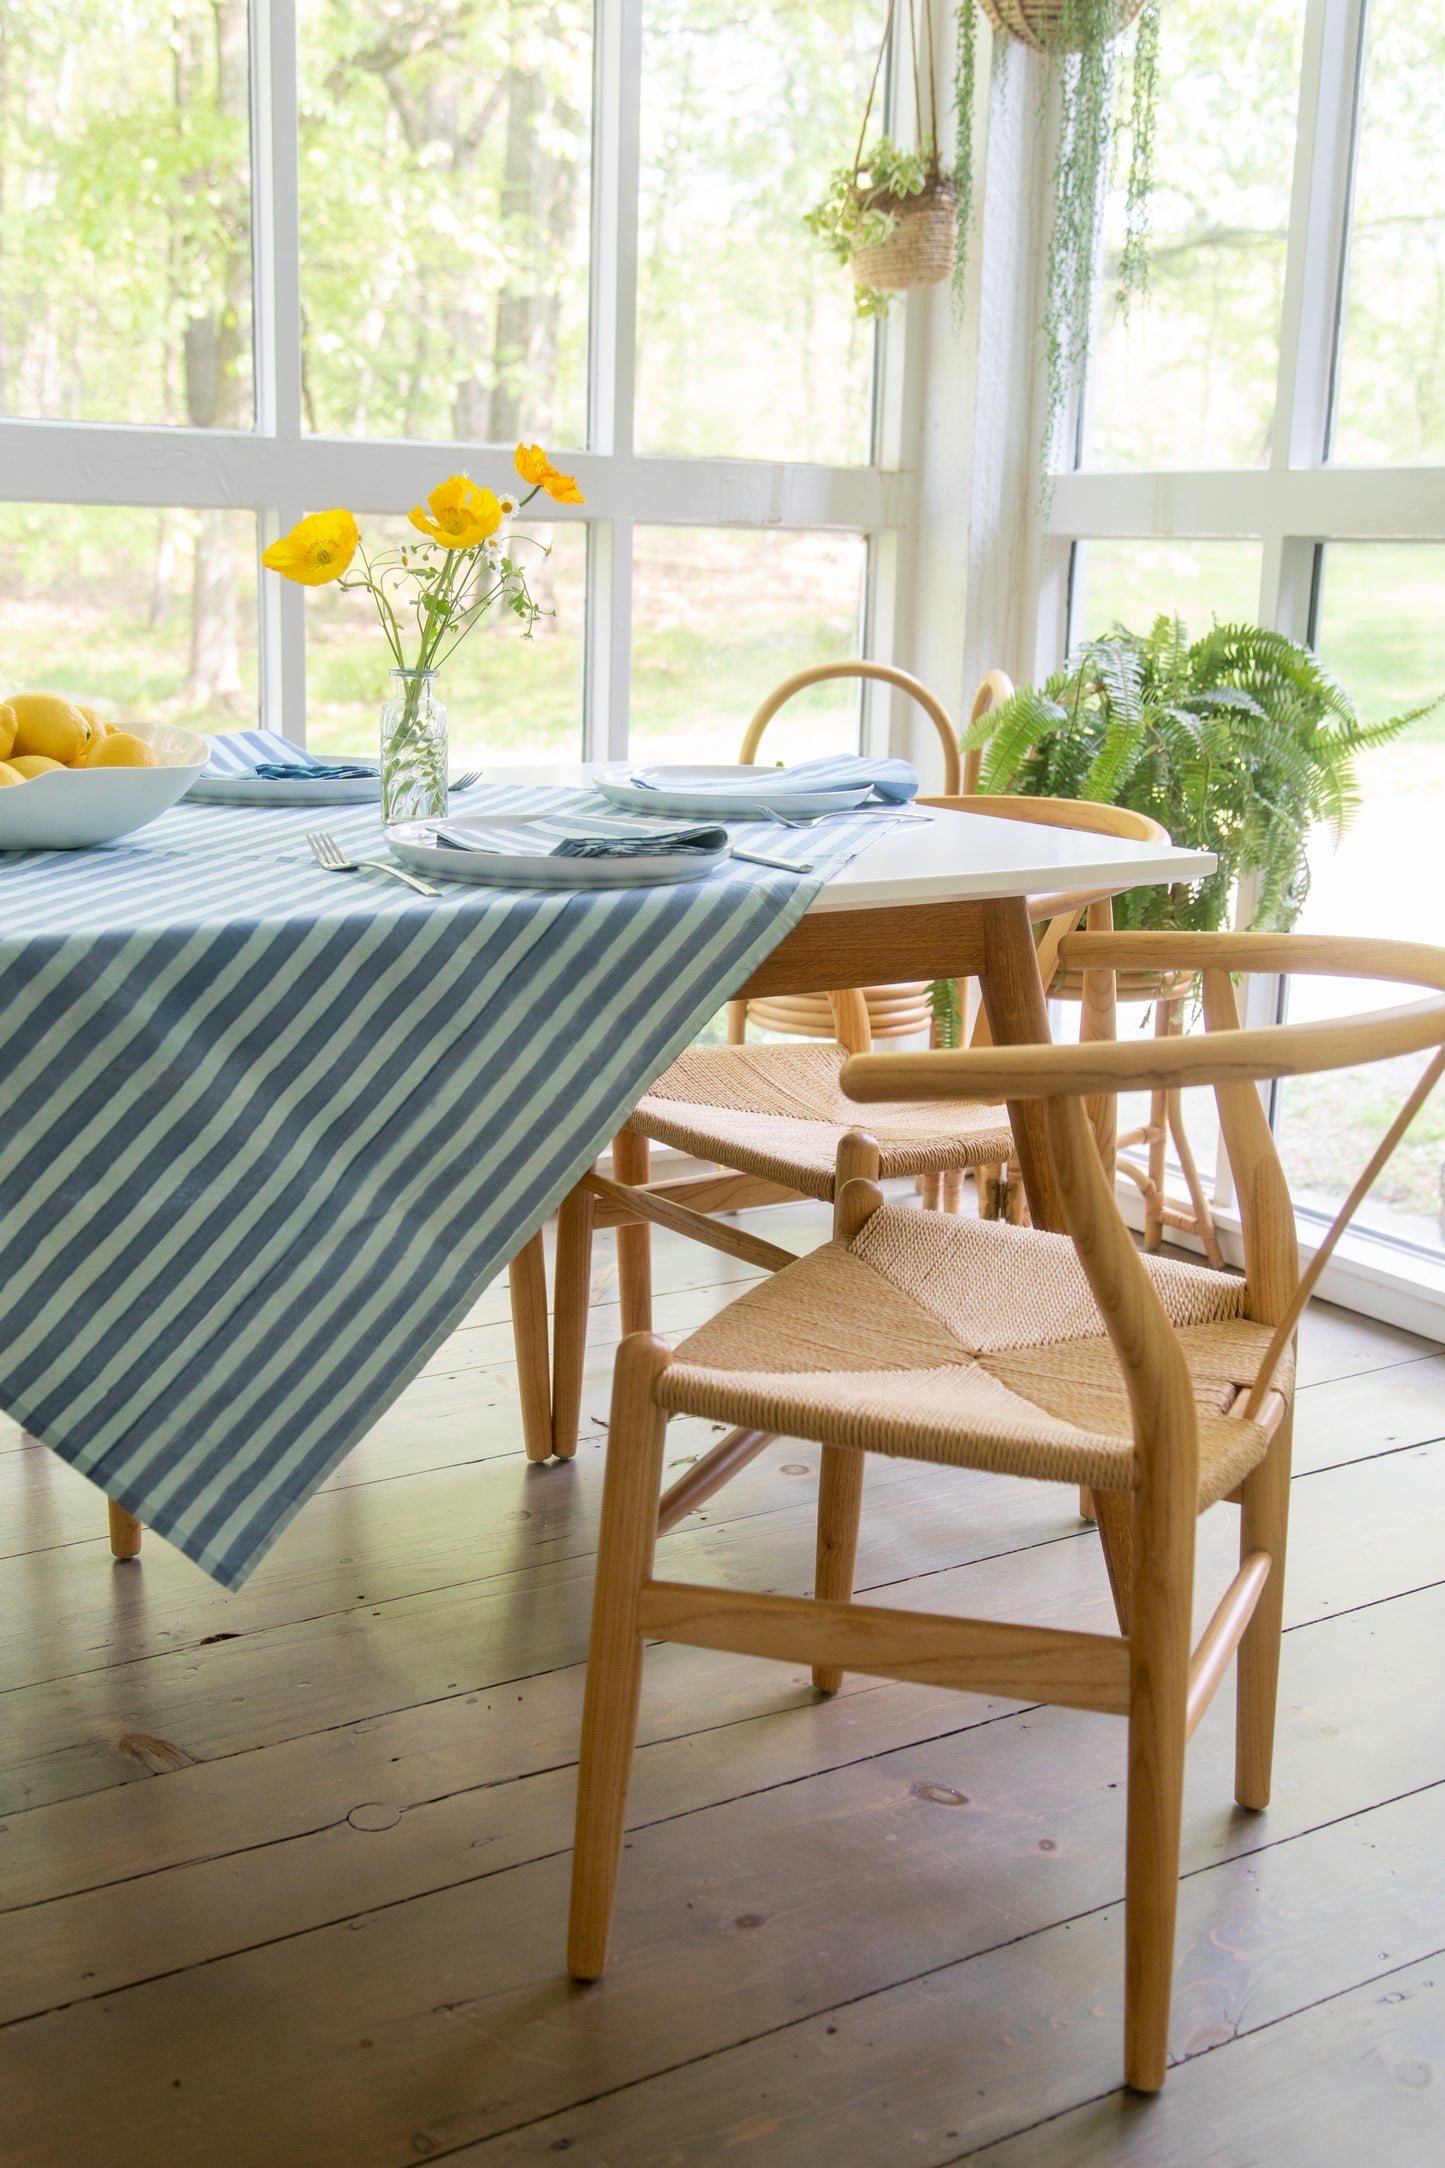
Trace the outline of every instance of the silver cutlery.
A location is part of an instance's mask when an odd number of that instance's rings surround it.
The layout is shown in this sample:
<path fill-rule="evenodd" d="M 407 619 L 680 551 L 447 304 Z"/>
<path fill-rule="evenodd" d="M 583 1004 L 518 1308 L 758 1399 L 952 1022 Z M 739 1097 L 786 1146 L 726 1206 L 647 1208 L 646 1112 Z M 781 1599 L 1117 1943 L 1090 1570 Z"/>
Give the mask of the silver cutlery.
<path fill-rule="evenodd" d="M 424 896 L 437 898 L 442 891 L 396 866 L 381 860 L 354 861 L 344 853 L 336 839 L 328 832 L 316 831 L 307 833 L 306 841 L 316 861 L 324 870 L 347 873 L 375 871 L 396 879 Z"/>
<path fill-rule="evenodd" d="M 804 861 L 792 861 L 753 852 L 733 845 L 730 852 L 731 857 L 768 868 L 800 874 L 806 874 L 814 870 L 812 862 Z"/>
<path fill-rule="evenodd" d="M 809 829 L 823 821 L 858 817 L 881 818 L 918 824 L 929 824 L 933 818 L 931 814 L 882 808 L 865 807 L 805 816 L 792 816 L 770 810 L 766 817 L 775 823 L 792 828 Z"/>
<path fill-rule="evenodd" d="M 468 789 L 481 778 L 482 770 L 469 770 L 450 780 L 448 786 L 449 793 L 458 793 Z"/>

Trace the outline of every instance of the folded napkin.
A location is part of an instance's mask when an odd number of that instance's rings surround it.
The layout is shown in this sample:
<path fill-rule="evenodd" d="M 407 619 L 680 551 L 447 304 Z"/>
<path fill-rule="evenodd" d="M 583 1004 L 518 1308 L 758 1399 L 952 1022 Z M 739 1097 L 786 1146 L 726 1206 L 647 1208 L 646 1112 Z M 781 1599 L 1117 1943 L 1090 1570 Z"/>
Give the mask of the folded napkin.
<path fill-rule="evenodd" d="M 585 816 L 538 816 L 522 826 L 511 824 L 490 827 L 478 820 L 468 822 L 465 828 L 439 823 L 431 831 L 439 842 L 450 848 L 496 855 L 625 859 L 641 857 L 709 854 L 725 849 L 729 840 L 726 828 L 718 824 L 636 827 L 629 833 L 620 822 L 614 827 L 589 824 Z"/>
<path fill-rule="evenodd" d="M 686 790 L 689 795 L 754 796 L 764 801 L 780 792 L 849 793 L 869 786 L 877 802 L 904 804 L 917 795 L 920 778 L 911 764 L 898 758 L 839 755 L 735 776 L 680 780 L 672 786 L 635 771 L 629 779 L 635 786 L 650 789 Z"/>
<path fill-rule="evenodd" d="M 210 737 L 210 757 L 202 775 L 212 778 L 258 777 L 270 780 L 360 779 L 374 777 L 378 772 L 377 763 L 360 761 L 323 762 L 278 734 L 261 730 L 218 733 Z"/>

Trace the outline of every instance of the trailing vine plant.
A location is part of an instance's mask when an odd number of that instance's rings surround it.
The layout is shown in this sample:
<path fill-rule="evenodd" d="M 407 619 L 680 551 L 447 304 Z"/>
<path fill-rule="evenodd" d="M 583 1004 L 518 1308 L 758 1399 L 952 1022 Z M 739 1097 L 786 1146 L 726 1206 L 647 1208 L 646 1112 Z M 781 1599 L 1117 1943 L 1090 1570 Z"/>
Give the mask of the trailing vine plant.
<path fill-rule="evenodd" d="M 1057 94 L 1058 132 L 1052 179 L 1052 216 L 1042 336 L 1045 362 L 1044 475 L 1053 468 L 1061 422 L 1072 390 L 1081 379 L 1092 333 L 1094 283 L 1100 255 L 1105 202 L 1117 136 L 1129 136 L 1129 160 L 1125 189 L 1125 237 L 1118 272 L 1118 300 L 1123 314 L 1147 286 L 1148 207 L 1152 183 L 1159 44 L 1159 0 L 1048 0 L 959 0 L 956 13 L 955 136 L 954 188 L 958 223 L 954 278 L 955 303 L 961 306 L 966 265 L 966 241 L 976 190 L 973 126 L 977 85 L 978 9 L 982 4 L 1000 32 L 1009 32 L 1045 55 L 1047 66 L 1040 104 L 1041 121 Z M 1126 32 L 1136 14 L 1132 59 L 1125 63 Z M 1001 36 L 993 49 L 996 71 L 1005 49 Z"/>

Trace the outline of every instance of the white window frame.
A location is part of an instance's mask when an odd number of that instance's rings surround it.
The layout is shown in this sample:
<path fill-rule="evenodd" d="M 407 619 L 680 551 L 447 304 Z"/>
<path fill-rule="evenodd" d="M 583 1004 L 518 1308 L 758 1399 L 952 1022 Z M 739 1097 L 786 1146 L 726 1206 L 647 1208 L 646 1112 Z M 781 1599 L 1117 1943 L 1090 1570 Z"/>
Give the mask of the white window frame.
<path fill-rule="evenodd" d="M 860 641 L 864 652 L 899 660 L 896 591 L 910 560 L 902 539 L 912 522 L 916 492 L 899 427 L 889 428 L 890 391 L 909 371 L 910 325 L 922 320 L 917 305 L 896 312 L 879 340 L 873 454 L 869 463 L 849 466 L 715 458 L 641 458 L 633 440 L 643 0 L 595 0 L 587 449 L 566 455 L 587 501 L 584 508 L 548 507 L 549 521 L 581 520 L 587 531 L 587 587 L 580 752 L 589 759 L 625 755 L 630 701 L 633 535 L 638 524 L 843 531 L 866 538 L 869 570 Z M 245 432 L 0 419 L 0 501 L 251 510 L 258 516 L 258 551 L 308 511 L 344 503 L 362 514 L 394 513 L 416 501 L 419 484 L 495 453 L 510 466 L 512 445 L 317 436 L 302 429 L 296 0 L 250 0 L 255 427 Z M 306 706 L 305 591 L 266 575 L 258 579 L 260 721 L 304 743 Z M 864 707 L 866 743 L 890 742 L 912 728 L 887 700 L 871 695 Z"/>
<path fill-rule="evenodd" d="M 1307 0 L 1270 465 L 1249 470 L 1065 471 L 1055 476 L 1044 538 L 1031 549 L 1015 545 L 1033 566 L 1021 619 L 1002 631 L 1023 674 L 1035 676 L 1055 667 L 1077 633 L 1084 553 L 1090 540 L 1248 540 L 1262 547 L 1258 620 L 1304 642 L 1312 638 L 1319 552 L 1335 541 L 1445 541 L 1445 470 L 1440 467 L 1353 467 L 1328 464 L 1339 340 L 1344 317 L 1358 121 L 1368 55 L 1369 0 Z M 1386 1235 L 1348 1235 L 1321 1288 L 1328 1297 L 1416 1331 L 1445 1339 L 1445 1263 Z M 1281 1004 L 1278 981 L 1255 980 L 1249 987 L 1247 1020 L 1273 1021 Z M 1239 1258 L 1237 1221 L 1224 1168 L 1217 1187 L 1226 1252 Z M 1307 1254 L 1323 1230 L 1323 1216 L 1300 1211 L 1301 1242 Z M 1041 298 L 1035 286 L 1023 301 L 1030 338 Z M 1029 182 L 1037 200 L 1044 177 L 1035 167 Z M 1016 201 L 997 213 L 1000 221 L 1019 217 Z M 1035 382 L 1030 443 L 1038 440 Z"/>

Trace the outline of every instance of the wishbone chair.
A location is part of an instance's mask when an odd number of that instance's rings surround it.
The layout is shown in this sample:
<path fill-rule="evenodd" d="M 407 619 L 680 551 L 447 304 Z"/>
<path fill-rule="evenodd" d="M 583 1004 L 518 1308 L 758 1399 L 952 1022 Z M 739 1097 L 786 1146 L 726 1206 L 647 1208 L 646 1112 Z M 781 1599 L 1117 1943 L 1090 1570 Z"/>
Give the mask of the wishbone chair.
<path fill-rule="evenodd" d="M 581 1749 L 568 1966 L 578 1980 L 598 1978 L 606 1962 L 646 1641 L 668 1640 L 814 1666 L 815 1683 L 836 1688 L 846 1670 L 1106 1713 L 1127 1719 L 1124 2069 L 1130 2087 L 1157 2091 L 1167 2064 L 1185 1746 L 1233 1660 L 1237 1676 L 1235 1798 L 1254 1811 L 1269 1803 L 1287 1537 L 1295 1326 L 1343 1229 L 1445 1067 L 1445 950 L 1408 943 L 1270 935 L 1077 934 L 1060 943 L 1064 967 L 1113 972 L 1145 968 L 1203 974 L 1204 1037 L 879 1055 L 849 1060 L 843 1085 L 855 1101 L 1042 1098 L 1071 1236 L 888 1206 L 870 1181 L 844 1186 L 833 1241 L 759 1284 L 673 1350 L 643 1332 L 625 1339 L 616 1362 Z M 666 1424 L 674 1412 L 741 1426 L 739 1435 L 807 1438 L 860 1465 L 866 1450 L 1090 1487 L 1094 1495 L 1119 1625 L 1117 1636 L 852 1604 L 850 1584 L 821 1555 L 813 1600 L 656 1579 L 653 1545 L 707 1480 L 704 1462 L 659 1498 Z M 1244 1224 L 1244 1277 L 1140 1254 L 1122 1223 L 1085 1108 L 1089 1095 L 1213 1085 Z M 1256 1083 L 1429 1050 L 1434 1054 L 1301 1277 L 1292 1205 Z M 1434 998 L 1369 1017 L 1241 1030 L 1232 979 L 1235 973 L 1319 973 L 1417 983 Z M 1196 1518 L 1219 1501 L 1240 1506 L 1239 1568 L 1191 1650 Z M 729 1475 L 727 1440 L 714 1453 L 715 1490 Z"/>

